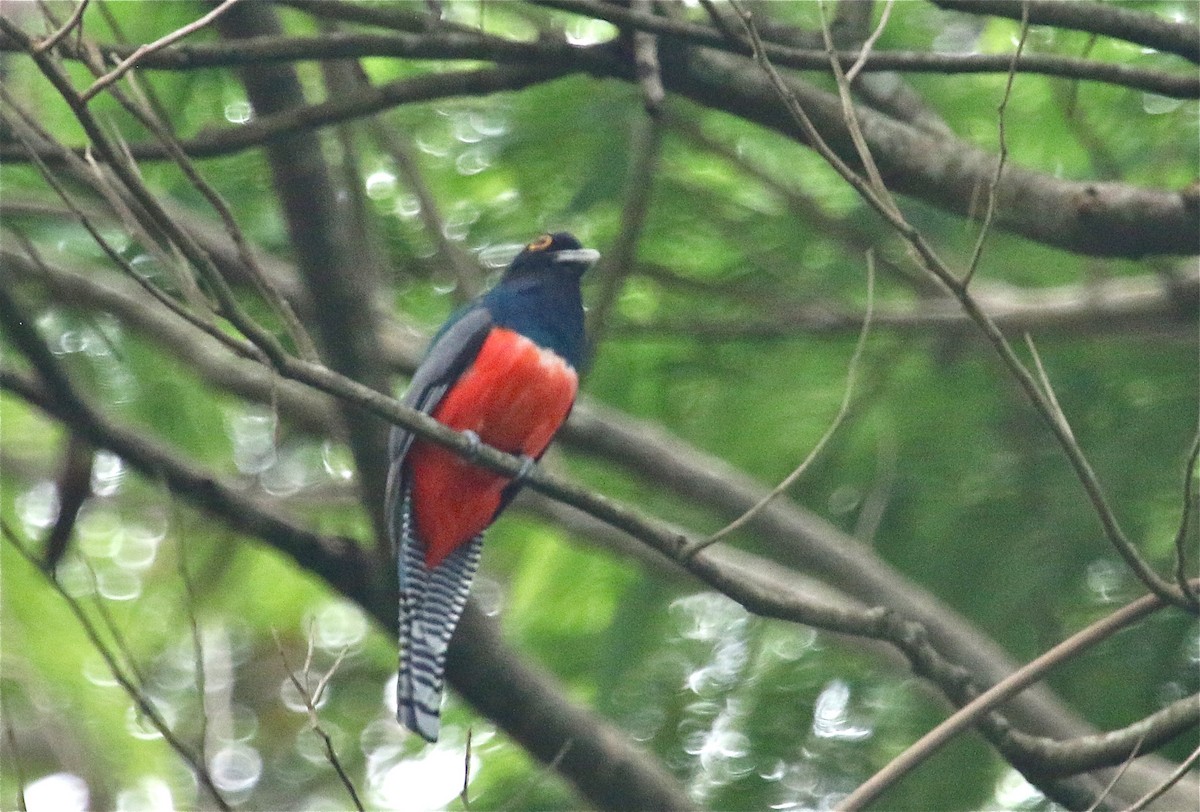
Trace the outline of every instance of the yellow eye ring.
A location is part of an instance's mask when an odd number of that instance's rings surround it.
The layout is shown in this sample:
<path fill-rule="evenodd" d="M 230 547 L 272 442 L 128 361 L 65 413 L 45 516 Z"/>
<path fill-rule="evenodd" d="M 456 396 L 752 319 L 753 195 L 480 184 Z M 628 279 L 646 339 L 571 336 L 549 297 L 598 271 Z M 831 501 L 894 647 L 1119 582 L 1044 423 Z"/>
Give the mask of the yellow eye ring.
<path fill-rule="evenodd" d="M 526 245 L 527 250 L 534 251 L 539 251 L 544 250 L 550 247 L 553 241 L 552 235 L 544 234 Z"/>

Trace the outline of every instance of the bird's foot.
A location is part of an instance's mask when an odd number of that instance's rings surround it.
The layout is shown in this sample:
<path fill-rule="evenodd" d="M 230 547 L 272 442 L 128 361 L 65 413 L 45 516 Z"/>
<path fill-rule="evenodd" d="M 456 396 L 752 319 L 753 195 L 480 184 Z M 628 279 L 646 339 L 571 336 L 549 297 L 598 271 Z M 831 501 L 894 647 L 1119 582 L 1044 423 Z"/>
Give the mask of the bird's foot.
<path fill-rule="evenodd" d="M 523 454 L 520 456 L 521 464 L 519 469 L 515 476 L 513 481 L 517 483 L 521 483 L 525 482 L 530 474 L 536 466 L 536 461 L 533 457 Z"/>
<path fill-rule="evenodd" d="M 482 443 L 480 436 L 476 432 L 469 430 L 465 430 L 461 433 L 467 442 L 468 446 L 465 452 L 466 458 L 470 461 L 474 461 L 478 460 Z"/>

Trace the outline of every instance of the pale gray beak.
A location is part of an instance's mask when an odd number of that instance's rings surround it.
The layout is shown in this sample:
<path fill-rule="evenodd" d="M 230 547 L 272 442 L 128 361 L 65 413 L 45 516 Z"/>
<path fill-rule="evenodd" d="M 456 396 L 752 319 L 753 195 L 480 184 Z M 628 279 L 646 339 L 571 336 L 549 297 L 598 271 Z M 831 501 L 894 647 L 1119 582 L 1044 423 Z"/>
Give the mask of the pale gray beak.
<path fill-rule="evenodd" d="M 553 258 L 554 262 L 559 263 L 571 262 L 572 263 L 580 263 L 590 266 L 599 260 L 600 256 L 599 250 L 582 248 L 580 249 L 573 249 L 563 250 L 555 252 Z"/>

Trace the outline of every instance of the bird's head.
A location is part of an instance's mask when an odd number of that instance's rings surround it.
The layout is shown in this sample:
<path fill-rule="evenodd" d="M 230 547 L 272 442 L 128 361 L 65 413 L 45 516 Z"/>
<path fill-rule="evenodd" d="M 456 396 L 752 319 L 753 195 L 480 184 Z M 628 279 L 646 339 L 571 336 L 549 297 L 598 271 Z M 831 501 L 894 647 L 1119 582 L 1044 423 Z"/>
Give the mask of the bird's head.
<path fill-rule="evenodd" d="M 512 262 L 505 274 L 506 278 L 531 275 L 569 274 L 577 277 L 589 269 L 599 258 L 599 252 L 593 249 L 583 248 L 580 242 L 572 235 L 566 232 L 558 232 L 550 234 L 543 234 L 527 244 Z"/>

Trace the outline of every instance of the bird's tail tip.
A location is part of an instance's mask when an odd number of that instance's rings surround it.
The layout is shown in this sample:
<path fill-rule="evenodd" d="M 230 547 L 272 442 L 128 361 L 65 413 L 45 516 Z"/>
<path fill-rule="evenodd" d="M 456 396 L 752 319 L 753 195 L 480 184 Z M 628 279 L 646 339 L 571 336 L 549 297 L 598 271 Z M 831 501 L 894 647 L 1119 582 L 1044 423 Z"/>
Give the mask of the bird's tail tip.
<path fill-rule="evenodd" d="M 432 712 L 419 706 L 410 700 L 406 701 L 403 697 L 398 705 L 396 717 L 399 724 L 422 737 L 427 743 L 435 743 L 438 739 L 440 728 L 440 714 Z"/>

